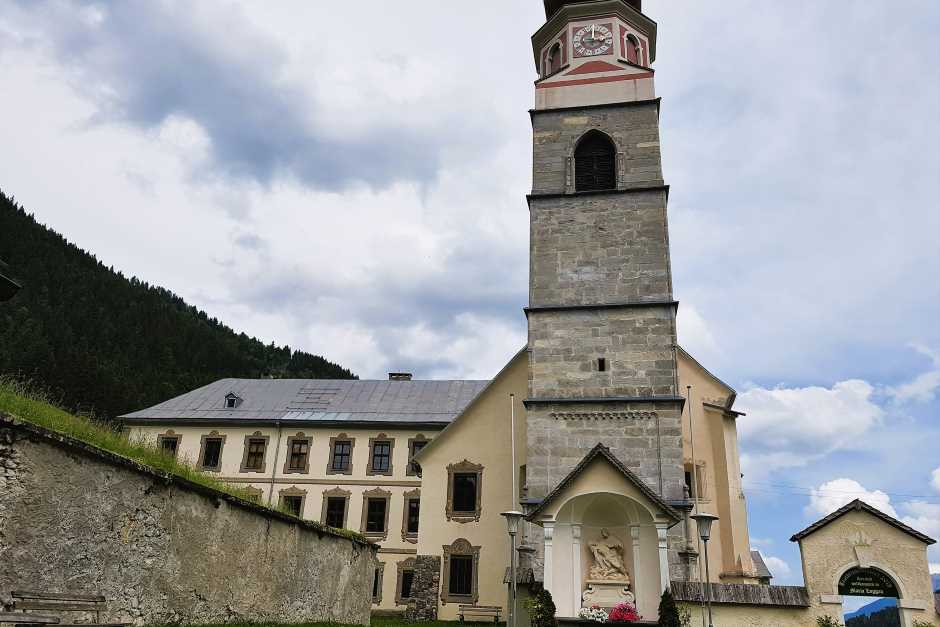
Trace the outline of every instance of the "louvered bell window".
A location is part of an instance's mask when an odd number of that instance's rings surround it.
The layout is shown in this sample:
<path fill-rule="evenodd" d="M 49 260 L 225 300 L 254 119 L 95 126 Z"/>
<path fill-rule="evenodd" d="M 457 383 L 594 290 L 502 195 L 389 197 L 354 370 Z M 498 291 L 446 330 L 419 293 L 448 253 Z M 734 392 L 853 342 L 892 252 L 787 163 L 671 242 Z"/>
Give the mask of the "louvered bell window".
<path fill-rule="evenodd" d="M 576 191 L 590 191 L 616 189 L 615 169 L 616 161 L 615 149 L 611 141 L 603 133 L 592 131 L 579 142 L 575 154 L 575 185 Z"/>

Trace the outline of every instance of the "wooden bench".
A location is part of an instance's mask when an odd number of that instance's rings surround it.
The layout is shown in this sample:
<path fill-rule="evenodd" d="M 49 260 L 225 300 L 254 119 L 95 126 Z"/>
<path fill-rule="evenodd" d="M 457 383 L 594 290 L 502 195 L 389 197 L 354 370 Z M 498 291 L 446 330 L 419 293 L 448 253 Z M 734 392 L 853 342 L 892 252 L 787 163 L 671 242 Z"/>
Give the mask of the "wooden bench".
<path fill-rule="evenodd" d="M 500 618 L 501 608 L 497 606 L 463 605 L 459 605 L 458 612 L 460 622 L 465 622 L 465 617 L 477 617 L 492 618 L 492 623 L 498 623 Z"/>
<path fill-rule="evenodd" d="M 61 617 L 53 614 L 33 613 L 33 610 L 63 612 L 83 612 L 94 613 L 96 623 L 82 623 L 83 627 L 104 627 L 100 620 L 100 612 L 105 609 L 106 601 L 103 596 L 72 593 L 55 593 L 14 590 L 10 595 L 13 601 L 8 612 L 0 612 L 0 623 L 9 623 L 27 625 L 55 625 L 59 627 L 69 627 L 75 623 L 63 623 Z M 107 627 L 123 627 L 124 623 L 111 623 Z"/>

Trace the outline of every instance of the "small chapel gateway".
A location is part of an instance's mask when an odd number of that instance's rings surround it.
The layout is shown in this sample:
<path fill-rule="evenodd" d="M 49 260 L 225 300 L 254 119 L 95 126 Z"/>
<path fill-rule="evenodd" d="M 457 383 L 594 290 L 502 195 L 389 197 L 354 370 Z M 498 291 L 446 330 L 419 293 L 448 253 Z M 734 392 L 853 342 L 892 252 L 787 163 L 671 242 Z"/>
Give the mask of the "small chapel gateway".
<path fill-rule="evenodd" d="M 527 515 L 520 536 L 518 583 L 523 588 L 544 587 L 552 593 L 559 616 L 575 617 L 582 607 L 632 601 L 644 617 L 655 619 L 661 594 L 668 587 L 691 603 L 705 573 L 692 511 L 717 515 L 709 546 L 709 571 L 713 584 L 744 584 L 742 598 L 752 613 L 724 624 L 797 624 L 822 598 L 811 591 L 767 586 L 772 576 L 749 542 L 736 428 L 735 392 L 677 343 L 667 220 L 668 192 L 660 165 L 659 101 L 654 88 L 657 24 L 641 12 L 641 0 L 544 0 L 547 22 L 532 36 L 535 80 L 532 193 L 527 196 L 530 219 L 530 274 L 527 345 L 507 348 L 508 362 L 490 381 L 419 381 L 402 372 L 381 381 L 224 379 L 123 418 L 128 429 L 229 482 L 249 486 L 259 500 L 291 509 L 299 516 L 358 531 L 381 545 L 372 594 L 376 611 L 408 611 L 413 618 L 457 619 L 460 605 L 507 606 L 509 542 L 501 512 L 520 509 Z M 801 612 L 798 618 L 747 622 L 766 607 L 766 612 Z M 907 535 L 897 540 L 921 552 L 930 538 Z M 918 588 L 907 596 L 930 596 Z"/>

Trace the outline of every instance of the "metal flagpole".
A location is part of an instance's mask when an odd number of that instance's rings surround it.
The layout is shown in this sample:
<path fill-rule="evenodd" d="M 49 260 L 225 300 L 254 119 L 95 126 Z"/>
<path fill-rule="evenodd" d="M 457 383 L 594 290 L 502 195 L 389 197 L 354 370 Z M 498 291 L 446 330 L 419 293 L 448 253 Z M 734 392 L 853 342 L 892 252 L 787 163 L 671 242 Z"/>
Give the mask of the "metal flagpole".
<path fill-rule="evenodd" d="M 699 514 L 698 503 L 699 500 L 697 474 L 697 467 L 694 448 L 693 410 L 692 401 L 692 386 L 687 386 L 687 403 L 689 411 L 689 427 L 691 448 L 692 468 L 692 493 L 695 515 Z M 706 625 L 706 605 L 703 584 L 702 589 L 702 621 L 703 627 Z M 702 556 L 702 544 L 701 537 L 697 537 L 698 554 Z M 702 563 L 700 558 L 698 562 L 700 581 L 702 580 Z M 707 561 L 707 553 L 705 558 Z"/>
<path fill-rule="evenodd" d="M 516 477 L 517 470 L 516 463 L 515 436 L 514 398 L 514 394 L 510 392 L 511 418 L 511 460 L 512 468 L 511 472 L 512 482 L 512 509 L 515 510 L 518 506 L 518 496 L 517 491 L 518 487 Z"/>
<path fill-rule="evenodd" d="M 519 508 L 517 490 L 518 490 L 515 437 L 514 393 L 510 393 L 510 402 L 511 432 L 510 436 L 511 446 L 511 457 L 512 505 L 511 510 L 515 511 Z M 516 555 L 515 532 L 511 534 L 510 575 L 511 580 L 510 585 L 510 602 L 508 627 L 516 627 L 516 606 L 517 592 Z"/>

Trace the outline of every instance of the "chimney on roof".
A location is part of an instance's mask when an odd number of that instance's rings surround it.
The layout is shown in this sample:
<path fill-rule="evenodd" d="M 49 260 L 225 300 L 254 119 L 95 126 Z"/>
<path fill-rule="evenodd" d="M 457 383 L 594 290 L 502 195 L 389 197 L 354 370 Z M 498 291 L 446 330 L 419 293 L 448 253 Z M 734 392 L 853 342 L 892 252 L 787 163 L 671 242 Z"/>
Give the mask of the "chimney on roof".
<path fill-rule="evenodd" d="M 409 372 L 389 372 L 388 375 L 388 381 L 411 381 L 413 375 Z"/>

